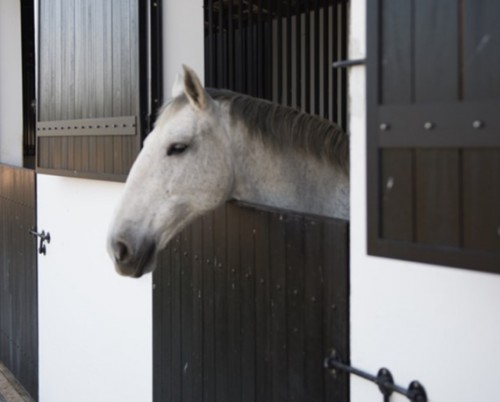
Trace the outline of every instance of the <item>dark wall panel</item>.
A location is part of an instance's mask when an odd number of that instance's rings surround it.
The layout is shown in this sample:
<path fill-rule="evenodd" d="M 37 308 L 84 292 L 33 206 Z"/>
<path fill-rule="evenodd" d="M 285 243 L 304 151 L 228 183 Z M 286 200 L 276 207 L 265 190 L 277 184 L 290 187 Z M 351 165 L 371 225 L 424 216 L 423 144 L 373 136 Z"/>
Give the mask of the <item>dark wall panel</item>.
<path fill-rule="evenodd" d="M 198 220 L 169 244 L 154 275 L 154 399 L 158 401 L 191 401 L 204 400 L 221 402 L 252 401 L 346 401 L 348 393 L 347 377 L 341 376 L 335 380 L 326 375 L 321 362 L 333 347 L 343 356 L 348 356 L 348 263 L 347 222 L 292 214 L 282 211 L 257 209 L 231 203 Z"/>
<path fill-rule="evenodd" d="M 384 238 L 395 240 L 414 241 L 414 198 L 413 175 L 413 154 L 412 150 L 400 149 L 391 149 L 389 150 L 384 150 L 381 156 L 381 223 L 381 234 Z"/>
<path fill-rule="evenodd" d="M 492 252 L 500 252 L 500 188 L 499 184 L 500 170 L 500 149 L 485 150 L 475 149 L 464 150 L 462 171 L 463 177 L 464 207 L 464 247 L 471 249 Z"/>
<path fill-rule="evenodd" d="M 464 84 L 464 100 L 497 100 L 500 93 L 500 41 L 500 8 L 497 0 L 483 0 L 479 1 L 467 0 L 464 7 L 464 52 L 463 56 Z"/>
<path fill-rule="evenodd" d="M 415 9 L 415 20 L 414 31 L 415 41 L 414 45 L 415 81 L 415 99 L 417 103 L 443 101 L 453 101 L 458 99 L 458 75 L 459 67 L 458 63 L 459 39 L 459 2 L 455 0 L 420 0 L 413 2 Z"/>
<path fill-rule="evenodd" d="M 35 227 L 36 223 L 35 172 L 31 170 L 15 168 L 0 164 L 0 360 L 14 375 L 35 400 L 38 398 L 38 331 L 37 284 L 37 244 L 35 238 L 29 234 L 29 230 Z"/>
<path fill-rule="evenodd" d="M 380 75 L 381 87 L 380 102 L 384 104 L 403 103 L 411 103 L 413 95 L 412 74 L 413 69 L 412 44 L 412 27 L 413 9 L 411 0 L 384 0 L 381 10 L 381 18 L 383 22 L 381 34 L 382 38 L 381 55 L 383 62 Z"/>
<path fill-rule="evenodd" d="M 422 243 L 458 247 L 460 246 L 461 223 L 460 216 L 461 212 L 460 165 L 460 152 L 455 149 L 418 149 L 415 157 L 416 205 L 416 241 Z"/>

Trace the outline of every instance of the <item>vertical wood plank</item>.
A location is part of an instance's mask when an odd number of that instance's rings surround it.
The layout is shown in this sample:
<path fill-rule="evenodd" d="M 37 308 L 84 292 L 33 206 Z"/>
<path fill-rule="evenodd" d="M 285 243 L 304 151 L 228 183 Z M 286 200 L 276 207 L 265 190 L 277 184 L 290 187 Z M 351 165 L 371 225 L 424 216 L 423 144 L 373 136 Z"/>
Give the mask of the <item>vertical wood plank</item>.
<path fill-rule="evenodd" d="M 228 351 L 228 329 L 227 322 L 228 318 L 227 311 L 228 296 L 227 279 L 228 271 L 226 253 L 227 236 L 226 225 L 226 205 L 218 208 L 214 213 L 214 270 L 215 318 L 215 400 L 218 402 L 229 402 L 228 393 L 228 374 L 229 370 Z"/>
<path fill-rule="evenodd" d="M 325 246 L 323 242 L 322 224 L 320 220 L 312 219 L 305 219 L 304 248 L 304 258 L 305 262 L 304 275 L 304 349 L 305 356 L 304 383 L 305 401 L 322 401 L 324 393 L 324 369 L 320 363 L 325 358 L 323 347 L 324 341 L 323 337 L 324 333 L 323 326 L 323 288 L 324 284 L 323 269 L 323 249 Z"/>
<path fill-rule="evenodd" d="M 380 202 L 381 212 L 381 236 L 385 239 L 412 241 L 414 238 L 414 201 L 413 178 L 413 154 L 412 150 L 402 149 L 386 149 L 381 152 L 381 198 Z"/>
<path fill-rule="evenodd" d="M 382 2 L 381 15 L 381 61 L 379 66 L 381 85 L 380 102 L 384 104 L 405 103 L 410 103 L 412 100 L 412 76 L 413 72 L 412 63 L 412 0 L 385 0 Z"/>
<path fill-rule="evenodd" d="M 463 177 L 464 223 L 463 229 L 464 237 L 464 248 L 469 249 L 496 252 L 500 252 L 500 208 L 500 189 L 498 185 L 498 179 L 500 175 L 500 149 L 468 149 L 463 151 L 463 166 L 462 173 Z"/>
<path fill-rule="evenodd" d="M 304 222 L 302 217 L 293 217 L 287 221 L 286 230 L 286 246 L 287 284 L 286 288 L 287 298 L 287 318 L 288 356 L 288 397 L 290 401 L 304 401 L 306 397 L 304 380 L 305 374 L 304 325 L 304 228 Z"/>
<path fill-rule="evenodd" d="M 227 244 L 228 266 L 228 341 L 229 367 L 228 373 L 229 395 L 229 400 L 236 402 L 241 401 L 241 384 L 242 380 L 240 359 L 241 357 L 241 346 L 240 339 L 241 319 L 240 306 L 241 302 L 240 297 L 240 271 L 241 271 L 238 246 L 240 225 L 238 208 L 232 204 L 228 204 L 227 209 L 227 220 L 228 240 Z"/>
<path fill-rule="evenodd" d="M 334 349 L 342 357 L 343 361 L 349 363 L 350 359 L 349 340 L 349 286 L 348 223 L 335 220 L 331 220 L 323 222 L 323 250 L 324 266 L 323 275 L 324 280 L 323 299 L 324 340 L 324 355 L 327 356 Z M 338 402 L 349 401 L 349 377 L 347 373 L 339 373 L 336 378 L 332 378 L 329 372 L 324 372 L 325 390 L 324 400 Z"/>
<path fill-rule="evenodd" d="M 460 243 L 460 180 L 459 173 L 460 157 L 458 149 L 418 149 L 416 153 L 415 164 L 416 196 L 415 200 L 416 220 L 416 241 L 421 243 L 459 247 Z"/>
<path fill-rule="evenodd" d="M 192 286 L 193 310 L 192 320 L 193 334 L 192 354 L 193 366 L 193 384 L 192 397 L 193 402 L 203 400 L 203 349 L 204 345 L 203 340 L 204 310 L 203 255 L 203 223 L 200 217 L 192 225 L 192 233 L 193 239 L 192 244 L 193 248 L 192 253 L 192 263 L 193 267 Z"/>
<path fill-rule="evenodd" d="M 464 1 L 464 58 L 463 62 L 464 76 L 464 100 L 492 100 L 497 99 L 500 92 L 500 77 L 498 73 L 500 69 L 500 23 L 500 3 L 495 0 L 484 0 L 480 1 Z"/>
<path fill-rule="evenodd" d="M 188 226 L 180 235 L 181 247 L 180 252 L 181 267 L 180 265 L 181 285 L 181 329 L 182 335 L 181 339 L 182 349 L 182 401 L 193 401 L 193 378 L 194 374 L 193 369 L 194 368 L 193 359 L 194 326 L 192 321 L 193 317 L 193 307 L 196 290 L 193 285 L 193 278 L 194 274 L 191 262 L 192 254 L 193 250 L 192 245 L 192 226 Z"/>
<path fill-rule="evenodd" d="M 273 357 L 271 365 L 272 389 L 272 401 L 288 401 L 288 358 L 287 358 L 289 347 L 287 340 L 287 299 L 286 295 L 287 277 L 286 262 L 284 258 L 286 251 L 285 236 L 286 238 L 285 216 L 281 214 L 272 214 L 270 218 L 269 238 L 270 238 L 271 300 L 271 353 Z"/>
<path fill-rule="evenodd" d="M 215 398 L 215 342 L 214 319 L 214 301 L 215 297 L 214 292 L 214 253 L 213 236 L 214 226 L 212 214 L 208 214 L 202 217 L 203 225 L 203 263 L 202 267 L 203 283 L 203 401 L 214 402 Z"/>
<path fill-rule="evenodd" d="M 271 375 L 271 362 L 272 358 L 271 349 L 271 330 L 272 320 L 270 312 L 271 301 L 270 296 L 270 254 L 271 250 L 269 234 L 269 214 L 265 212 L 254 212 L 255 248 L 255 275 L 256 291 L 255 295 L 256 309 L 256 333 L 255 337 L 256 351 L 256 365 L 255 400 L 261 402 L 272 402 L 271 386 L 272 382 Z"/>
<path fill-rule="evenodd" d="M 255 237 L 253 222 L 253 215 L 251 210 L 245 208 L 239 210 L 240 218 L 239 249 L 240 253 L 241 281 L 241 335 L 241 357 L 242 393 L 241 401 L 246 402 L 255 401 L 255 386 L 256 376 L 255 357 L 256 353 L 255 346 L 256 327 L 255 316 L 256 312 L 255 305 Z"/>
<path fill-rule="evenodd" d="M 172 388 L 171 384 L 172 376 L 172 311 L 172 296 L 171 275 L 172 271 L 171 256 L 171 248 L 169 245 L 160 255 L 158 259 L 158 267 L 153 274 L 153 384 L 153 401 L 172 401 Z"/>
<path fill-rule="evenodd" d="M 172 367 L 171 389 L 172 401 L 182 401 L 182 375 L 183 371 L 182 360 L 182 319 L 181 315 L 182 307 L 182 296 L 181 291 L 182 287 L 181 270 L 181 263 L 180 236 L 176 236 L 170 244 L 172 255 L 171 259 L 172 265 L 171 277 L 172 279 L 172 336 L 171 340 L 172 348 Z"/>
<path fill-rule="evenodd" d="M 415 8 L 415 98 L 416 102 L 452 101 L 458 100 L 459 66 L 459 28 L 458 24 L 459 8 L 459 2 L 455 0 L 441 0 L 437 2 L 430 0 L 420 0 L 413 3 Z"/>

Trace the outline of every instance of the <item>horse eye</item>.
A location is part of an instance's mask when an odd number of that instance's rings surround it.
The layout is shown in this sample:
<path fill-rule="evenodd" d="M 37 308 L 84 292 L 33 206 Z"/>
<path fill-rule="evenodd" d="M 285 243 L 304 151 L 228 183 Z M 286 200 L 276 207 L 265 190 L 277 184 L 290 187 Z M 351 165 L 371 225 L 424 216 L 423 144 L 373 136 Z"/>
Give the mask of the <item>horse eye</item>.
<path fill-rule="evenodd" d="M 188 147 L 188 145 L 181 143 L 175 143 L 171 145 L 170 145 L 167 151 L 167 156 L 175 155 L 178 154 L 182 154 Z"/>

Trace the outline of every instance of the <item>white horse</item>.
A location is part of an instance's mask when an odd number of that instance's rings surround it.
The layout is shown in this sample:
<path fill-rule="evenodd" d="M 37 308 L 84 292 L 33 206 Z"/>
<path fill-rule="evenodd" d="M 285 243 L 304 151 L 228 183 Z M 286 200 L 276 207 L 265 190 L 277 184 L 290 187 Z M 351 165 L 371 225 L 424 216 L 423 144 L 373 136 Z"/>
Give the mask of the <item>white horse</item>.
<path fill-rule="evenodd" d="M 173 237 L 198 216 L 216 208 L 227 200 L 232 199 L 309 213 L 347 219 L 349 215 L 348 137 L 332 122 L 286 107 L 228 91 L 205 89 L 196 74 L 185 65 L 173 89 L 173 99 L 165 105 L 130 172 L 125 187 L 123 198 L 118 206 L 108 239 L 108 249 L 119 274 L 137 277 L 154 269 L 156 255 Z"/>

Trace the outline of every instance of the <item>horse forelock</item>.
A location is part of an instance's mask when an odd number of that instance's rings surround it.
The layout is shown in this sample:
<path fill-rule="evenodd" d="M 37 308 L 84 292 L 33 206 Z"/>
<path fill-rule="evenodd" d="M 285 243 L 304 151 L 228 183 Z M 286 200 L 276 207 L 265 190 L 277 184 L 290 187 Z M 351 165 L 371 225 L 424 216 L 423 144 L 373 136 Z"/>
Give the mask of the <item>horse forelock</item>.
<path fill-rule="evenodd" d="M 277 104 L 261 99 L 227 90 L 213 89 L 207 89 L 210 96 L 220 102 L 227 102 L 229 106 L 229 112 L 232 118 L 244 123 L 248 130 L 249 135 L 259 139 L 279 152 L 291 149 L 303 152 L 316 158 L 324 160 L 346 171 L 349 169 L 349 139 L 342 129 L 331 121 L 317 116 L 305 113 L 293 108 Z"/>

